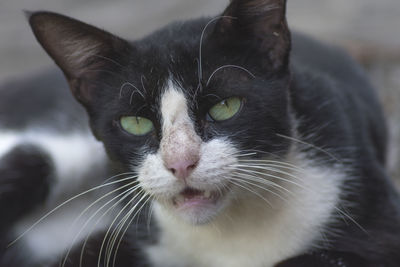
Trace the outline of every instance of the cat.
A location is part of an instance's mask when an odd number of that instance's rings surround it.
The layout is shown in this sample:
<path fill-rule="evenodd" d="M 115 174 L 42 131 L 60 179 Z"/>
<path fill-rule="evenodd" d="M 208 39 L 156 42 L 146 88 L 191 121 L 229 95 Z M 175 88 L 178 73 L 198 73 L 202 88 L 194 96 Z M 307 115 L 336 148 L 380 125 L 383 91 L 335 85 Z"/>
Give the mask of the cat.
<path fill-rule="evenodd" d="M 43 11 L 29 14 L 29 21 L 36 38 L 62 71 L 74 96 L 87 112 L 93 135 L 103 144 L 113 170 L 127 175 L 109 196 L 120 200 L 119 212 L 110 217 L 112 227 L 104 226 L 87 240 L 78 239 L 67 255 L 54 253 L 65 266 L 112 266 L 169 266 L 173 267 L 234 266 L 399 266 L 400 216 L 399 196 L 385 170 L 387 140 L 386 125 L 377 96 L 360 67 L 340 49 L 289 31 L 286 19 L 286 0 L 232 0 L 220 16 L 173 23 L 137 41 L 129 42 L 107 32 L 63 15 Z M 35 105 L 35 110 L 44 107 L 40 103 L 64 99 L 64 93 L 58 91 L 54 99 L 40 94 L 27 105 Z M 41 86 L 48 92 L 55 86 L 50 80 Z M 60 127 L 67 127 L 76 120 L 65 119 Z M 54 157 L 40 152 L 45 162 Z M 39 164 L 43 168 L 51 169 L 51 165 Z M 108 162 L 103 158 L 95 162 Z M 50 266 L 51 259 L 44 257 Z"/>

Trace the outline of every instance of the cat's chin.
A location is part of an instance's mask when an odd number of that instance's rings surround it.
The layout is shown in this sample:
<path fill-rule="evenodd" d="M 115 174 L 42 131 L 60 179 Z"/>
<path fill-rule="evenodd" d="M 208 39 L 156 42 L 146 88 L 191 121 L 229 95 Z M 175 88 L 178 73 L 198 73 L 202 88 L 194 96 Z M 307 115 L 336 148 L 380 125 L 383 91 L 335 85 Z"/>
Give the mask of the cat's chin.
<path fill-rule="evenodd" d="M 195 225 L 199 225 L 206 224 L 212 221 L 218 216 L 227 205 L 228 202 L 227 191 L 221 191 L 199 190 L 187 187 L 177 195 L 173 197 L 169 202 L 169 210 L 172 211 L 174 215 L 178 217 L 187 223 Z"/>

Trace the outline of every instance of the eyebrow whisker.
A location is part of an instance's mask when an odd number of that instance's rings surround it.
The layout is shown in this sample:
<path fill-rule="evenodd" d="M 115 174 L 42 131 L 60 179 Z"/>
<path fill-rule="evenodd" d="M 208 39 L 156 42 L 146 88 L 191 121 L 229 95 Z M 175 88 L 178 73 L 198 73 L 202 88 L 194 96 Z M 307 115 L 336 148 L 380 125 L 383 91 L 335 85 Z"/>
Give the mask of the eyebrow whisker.
<path fill-rule="evenodd" d="M 244 71 L 248 73 L 252 78 L 256 78 L 256 77 L 252 72 L 245 68 L 237 65 L 227 64 L 229 65 L 224 65 L 219 67 L 215 70 L 214 71 L 210 76 L 208 80 L 207 79 L 206 87 L 208 86 L 213 76 L 219 71 L 225 68 L 236 68 Z"/>
<path fill-rule="evenodd" d="M 144 100 L 145 98 L 144 94 L 136 87 L 136 86 L 129 82 L 126 82 L 122 84 L 120 88 L 119 97 L 121 100 L 122 96 L 122 92 L 125 86 L 129 86 L 133 87 L 134 91 L 133 89 L 131 96 L 130 97 L 130 104 L 132 104 L 133 95 L 136 93 L 138 93 Z"/>

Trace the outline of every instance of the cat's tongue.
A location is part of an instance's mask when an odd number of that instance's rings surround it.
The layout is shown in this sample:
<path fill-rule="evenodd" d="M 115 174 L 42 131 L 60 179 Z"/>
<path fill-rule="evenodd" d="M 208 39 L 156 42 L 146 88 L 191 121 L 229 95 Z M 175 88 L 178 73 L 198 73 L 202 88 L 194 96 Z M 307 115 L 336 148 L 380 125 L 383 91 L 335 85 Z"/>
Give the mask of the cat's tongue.
<path fill-rule="evenodd" d="M 196 189 L 190 188 L 186 188 L 174 199 L 174 203 L 178 208 L 182 209 L 193 208 L 210 205 L 210 204 L 214 204 L 215 200 L 215 194 L 213 194 L 209 191 L 201 191 Z"/>

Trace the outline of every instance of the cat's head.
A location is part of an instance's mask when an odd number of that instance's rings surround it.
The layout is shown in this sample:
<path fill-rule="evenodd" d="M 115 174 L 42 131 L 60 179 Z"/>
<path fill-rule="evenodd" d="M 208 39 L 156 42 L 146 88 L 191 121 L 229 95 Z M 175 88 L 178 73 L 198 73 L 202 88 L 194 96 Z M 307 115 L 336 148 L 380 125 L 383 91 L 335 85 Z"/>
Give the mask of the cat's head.
<path fill-rule="evenodd" d="M 103 142 L 112 160 L 120 163 L 128 170 L 136 173 L 141 187 L 172 213 L 192 223 L 206 223 L 232 204 L 233 199 L 246 195 L 250 183 L 260 183 L 253 177 L 257 160 L 271 155 L 278 157 L 287 154 L 289 144 L 280 135 L 290 135 L 291 127 L 288 112 L 288 86 L 290 78 L 288 63 L 290 48 L 290 35 L 285 18 L 286 0 L 233 0 L 221 16 L 172 24 L 141 40 L 129 42 L 104 31 L 67 17 L 49 12 L 38 12 L 30 15 L 30 22 L 37 39 L 64 73 L 76 98 L 84 105 L 90 116 L 90 123 L 95 136 Z"/>

